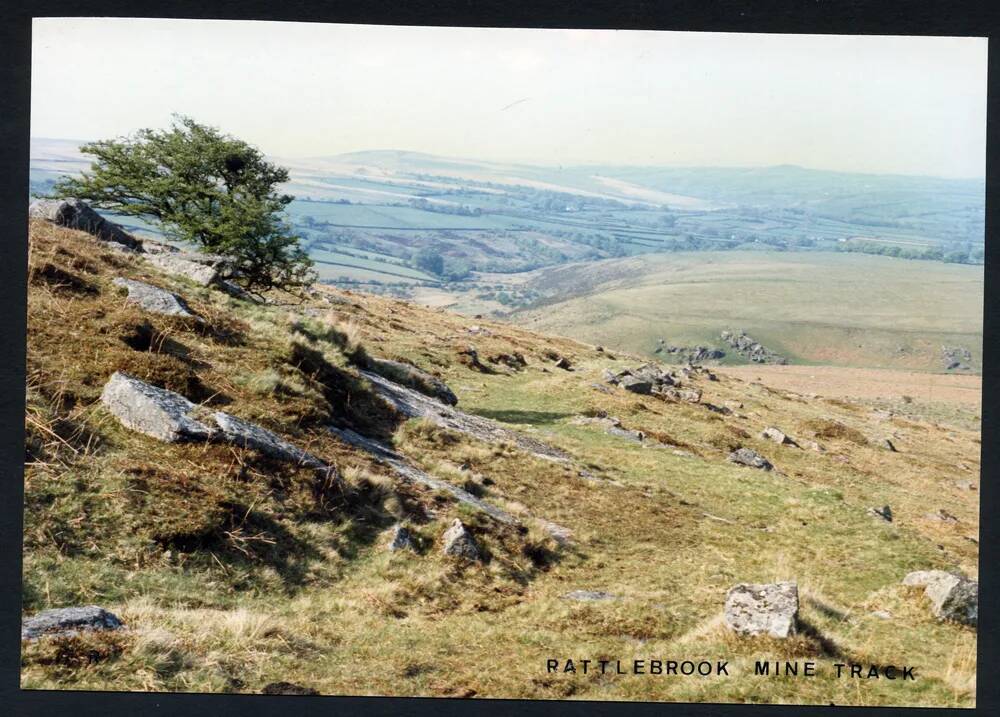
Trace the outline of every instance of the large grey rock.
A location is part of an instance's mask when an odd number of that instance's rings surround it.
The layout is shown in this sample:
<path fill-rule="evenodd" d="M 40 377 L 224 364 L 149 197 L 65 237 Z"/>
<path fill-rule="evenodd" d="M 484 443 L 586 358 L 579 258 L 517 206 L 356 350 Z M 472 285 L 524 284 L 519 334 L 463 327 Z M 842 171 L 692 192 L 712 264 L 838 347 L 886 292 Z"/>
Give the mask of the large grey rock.
<path fill-rule="evenodd" d="M 144 282 L 118 277 L 113 280 L 113 284 L 128 291 L 127 303 L 134 303 L 146 311 L 163 315 L 196 318 L 182 298 L 175 294 L 166 290 Z"/>
<path fill-rule="evenodd" d="M 405 363 L 379 358 L 370 358 L 368 362 L 368 369 L 384 377 L 433 397 L 451 406 L 457 405 L 459 399 L 450 388 L 442 381 L 436 377 L 420 369 Z"/>
<path fill-rule="evenodd" d="M 188 279 L 202 286 L 209 286 L 219 281 L 221 277 L 218 268 L 211 264 L 202 263 L 193 259 L 197 255 L 176 253 L 164 253 L 162 254 L 150 254 L 145 257 L 148 262 L 157 268 L 166 273 Z"/>
<path fill-rule="evenodd" d="M 773 469 L 773 465 L 765 458 L 760 454 L 753 450 L 748 448 L 739 448 L 728 455 L 728 461 L 745 466 L 769 471 Z"/>
<path fill-rule="evenodd" d="M 77 634 L 82 631 L 119 630 L 124 626 L 121 620 L 114 614 L 98 606 L 91 606 L 61 608 L 46 610 L 22 621 L 21 640 L 33 640 L 47 635 L 60 636 L 68 636 Z"/>
<path fill-rule="evenodd" d="M 911 572 L 902 581 L 905 586 L 924 587 L 924 594 L 930 602 L 932 613 L 940 619 L 976 626 L 978 621 L 978 582 L 959 574 L 938 570 Z"/>
<path fill-rule="evenodd" d="M 43 219 L 68 228 L 85 231 L 102 241 L 118 244 L 134 251 L 142 251 L 140 241 L 123 230 L 120 226 L 103 218 L 84 201 L 74 198 L 65 199 L 38 199 L 29 204 L 29 217 Z"/>
<path fill-rule="evenodd" d="M 653 385 L 650 380 L 631 375 L 626 375 L 619 380 L 619 385 L 626 390 L 638 394 L 647 395 L 651 393 Z"/>
<path fill-rule="evenodd" d="M 316 457 L 286 441 L 276 434 L 257 425 L 220 411 L 214 413 L 212 417 L 225 440 L 240 447 L 255 449 L 275 459 L 297 463 L 313 468 L 325 468 L 326 464 Z"/>
<path fill-rule="evenodd" d="M 739 584 L 730 589 L 726 598 L 724 612 L 724 621 L 728 628 L 740 634 L 751 635 L 766 634 L 776 638 L 786 638 L 796 633 L 799 603 L 797 585 L 793 582 L 782 582 L 770 584 Z"/>
<path fill-rule="evenodd" d="M 458 518 L 453 523 L 443 535 L 443 552 L 448 555 L 475 561 L 481 560 L 481 554 L 478 546 L 472 535 Z"/>
<path fill-rule="evenodd" d="M 104 387 L 101 400 L 112 414 L 127 428 L 166 442 L 175 442 L 210 439 L 215 431 L 191 415 L 198 407 L 180 394 L 154 386 L 121 372 L 115 372 Z"/>

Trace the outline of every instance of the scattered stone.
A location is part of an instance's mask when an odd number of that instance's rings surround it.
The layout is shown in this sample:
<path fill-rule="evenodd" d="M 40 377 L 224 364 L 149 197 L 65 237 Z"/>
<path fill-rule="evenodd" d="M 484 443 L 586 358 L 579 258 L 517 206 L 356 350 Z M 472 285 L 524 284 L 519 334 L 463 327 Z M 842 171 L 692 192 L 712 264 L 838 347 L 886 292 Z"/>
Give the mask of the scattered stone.
<path fill-rule="evenodd" d="M 893 517 L 890 505 L 886 505 L 880 508 L 874 506 L 868 510 L 868 513 L 874 517 L 878 517 L 888 522 L 893 522 Z"/>
<path fill-rule="evenodd" d="M 610 394 L 614 391 L 607 386 L 603 384 L 595 383 L 591 383 L 590 386 L 594 389 L 606 394 Z"/>
<path fill-rule="evenodd" d="M 892 442 L 888 438 L 884 439 L 879 442 L 879 446 L 891 452 L 897 452 L 897 450 Z"/>
<path fill-rule="evenodd" d="M 46 610 L 22 621 L 21 640 L 33 640 L 47 635 L 70 636 L 75 635 L 82 631 L 118 630 L 125 626 L 115 614 L 95 605 L 80 607 L 71 607 Z"/>
<path fill-rule="evenodd" d="M 733 400 L 725 400 L 723 403 L 724 406 L 734 411 L 743 409 L 744 405 L 741 401 Z"/>
<path fill-rule="evenodd" d="M 796 633 L 799 604 L 797 585 L 792 581 L 770 584 L 739 584 L 730 589 L 726 598 L 724 613 L 725 625 L 738 634 L 752 635 L 767 634 L 775 638 L 784 639 Z"/>
<path fill-rule="evenodd" d="M 740 448 L 729 454 L 728 461 L 745 466 L 768 471 L 773 470 L 773 465 L 765 458 L 760 454 L 753 450 L 748 448 Z"/>
<path fill-rule="evenodd" d="M 564 599 L 587 602 L 596 601 L 605 601 L 616 600 L 618 596 L 602 591 L 580 590 L 575 590 L 560 596 Z"/>
<path fill-rule="evenodd" d="M 717 348 L 698 345 L 693 347 L 679 346 L 667 344 L 665 339 L 661 338 L 658 342 L 658 346 L 654 349 L 654 353 L 659 354 L 666 354 L 674 358 L 679 362 L 693 364 L 698 364 L 708 361 L 715 361 L 724 357 L 726 353 L 722 350 Z"/>
<path fill-rule="evenodd" d="M 806 448 L 815 452 L 825 452 L 825 448 L 815 441 L 811 440 L 806 440 L 802 445 Z"/>
<path fill-rule="evenodd" d="M 427 372 L 406 363 L 379 358 L 369 358 L 366 368 L 389 379 L 412 388 L 452 406 L 457 405 L 459 399 L 455 394 L 444 382 Z"/>
<path fill-rule="evenodd" d="M 572 365 L 570 361 L 564 356 L 560 356 L 555 362 L 556 367 L 567 371 L 572 370 Z"/>
<path fill-rule="evenodd" d="M 960 522 L 958 518 L 947 511 L 943 509 L 939 509 L 936 513 L 929 513 L 924 516 L 929 520 L 947 523 L 955 523 Z"/>
<path fill-rule="evenodd" d="M 766 427 L 761 434 L 761 437 L 772 441 L 780 445 L 788 445 L 798 447 L 798 444 L 790 437 L 778 429 L 773 427 Z"/>
<path fill-rule="evenodd" d="M 878 610 L 871 613 L 873 617 L 884 620 L 888 620 L 892 619 L 892 615 L 888 611 L 882 610 Z"/>
<path fill-rule="evenodd" d="M 270 695 L 303 696 L 315 696 L 320 695 L 319 691 L 315 689 L 288 682 L 283 681 L 270 683 L 261 689 L 261 694 Z"/>
<path fill-rule="evenodd" d="M 210 427 L 189 415 L 196 411 L 197 406 L 181 395 L 168 390 L 156 387 L 121 372 L 115 372 L 104 387 L 101 400 L 112 414 L 127 428 L 166 442 L 176 442 L 211 439 L 214 432 Z"/>
<path fill-rule="evenodd" d="M 726 331 L 721 332 L 721 339 L 734 348 L 737 352 L 755 363 L 774 364 L 782 365 L 787 364 L 787 359 L 775 353 L 747 335 L 742 329 L 736 332 Z"/>
<path fill-rule="evenodd" d="M 516 371 L 520 370 L 526 367 L 527 363 L 523 355 L 517 351 L 510 353 L 500 353 L 496 355 L 487 357 L 488 361 L 495 364 L 502 364 Z"/>
<path fill-rule="evenodd" d="M 49 221 L 59 226 L 85 231 L 101 241 L 117 244 L 131 251 L 142 252 L 142 246 L 140 241 L 123 230 L 120 226 L 103 218 L 84 201 L 74 198 L 65 199 L 39 199 L 30 203 L 28 213 L 30 218 L 37 218 Z"/>
<path fill-rule="evenodd" d="M 467 332 L 473 335 L 492 336 L 492 332 L 486 328 L 474 325 L 467 328 Z"/>
<path fill-rule="evenodd" d="M 973 481 L 966 480 L 955 481 L 955 486 L 961 490 L 974 491 L 977 489 L 975 483 L 971 482 Z"/>
<path fill-rule="evenodd" d="M 567 545 L 570 541 L 573 535 L 572 531 L 568 528 L 544 519 L 537 519 L 539 524 L 542 528 L 547 533 L 561 546 Z"/>
<path fill-rule="evenodd" d="M 693 403 L 701 403 L 702 394 L 702 390 L 673 387 L 662 387 L 658 390 L 654 391 L 655 394 L 665 399 Z"/>
<path fill-rule="evenodd" d="M 968 371 L 972 369 L 969 364 L 972 360 L 972 355 L 970 350 L 964 347 L 954 347 L 942 346 L 943 363 L 945 370 L 952 371 Z"/>
<path fill-rule="evenodd" d="M 483 364 L 480 361 L 477 349 L 471 344 L 457 351 L 460 360 L 463 364 L 481 371 L 487 371 L 487 367 Z"/>
<path fill-rule="evenodd" d="M 469 560 L 478 561 L 482 559 L 479 548 L 473 537 L 461 520 L 456 518 L 452 524 L 443 536 L 443 552 L 447 555 L 464 558 Z"/>
<path fill-rule="evenodd" d="M 144 253 L 150 254 L 179 253 L 181 250 L 174 246 L 145 238 L 140 241 Z"/>
<path fill-rule="evenodd" d="M 388 548 L 391 552 L 405 549 L 414 550 L 415 548 L 411 533 L 403 524 L 398 524 L 394 526 Z"/>
<path fill-rule="evenodd" d="M 902 581 L 905 586 L 924 587 L 924 594 L 930 601 L 933 614 L 940 619 L 953 621 L 976 627 L 978 619 L 978 582 L 970 579 L 959 573 L 952 573 L 939 570 L 910 572 Z"/>
<path fill-rule="evenodd" d="M 143 309 L 150 312 L 164 315 L 196 318 L 182 298 L 171 292 L 144 282 L 118 277 L 113 280 L 113 284 L 128 291 L 127 302 L 136 304 Z"/>
<path fill-rule="evenodd" d="M 225 440 L 239 447 L 253 449 L 278 460 L 293 462 L 313 468 L 327 468 L 326 464 L 316 457 L 284 440 L 276 434 L 259 426 L 220 411 L 213 414 L 213 419 L 221 431 Z"/>

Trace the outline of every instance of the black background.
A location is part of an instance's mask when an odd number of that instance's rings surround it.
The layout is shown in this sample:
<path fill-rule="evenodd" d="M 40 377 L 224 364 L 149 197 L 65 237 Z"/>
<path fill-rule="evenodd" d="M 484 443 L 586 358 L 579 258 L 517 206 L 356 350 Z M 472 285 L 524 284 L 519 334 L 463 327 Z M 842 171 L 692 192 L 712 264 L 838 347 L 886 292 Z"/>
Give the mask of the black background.
<path fill-rule="evenodd" d="M 250 19 L 410 25 L 451 25 L 501 27 L 553 27 L 837 34 L 990 36 L 1000 33 L 1000 1 L 913 0 L 909 2 L 808 0 L 651 2 L 640 0 L 557 2 L 550 0 L 462 1 L 370 0 L 366 2 L 306 2 L 302 0 L 205 0 L 73 2 L 46 0 L 35 2 L 0 2 L 0 335 L 0 569 L 0 714 L 29 715 L 214 715 L 354 715 L 542 714 L 547 715 L 761 715 L 840 714 L 846 710 L 830 707 L 432 699 L 19 691 L 19 679 L 25 341 L 27 187 L 29 160 L 30 58 L 31 17 L 90 16 Z M 999 248 L 986 241 L 981 504 L 980 610 L 977 712 L 1000 715 L 997 595 L 1000 577 L 996 568 L 998 527 L 988 516 L 997 515 L 997 415 L 998 329 L 1000 325 L 1000 289 L 992 275 L 1000 265 Z M 986 236 L 992 237 L 998 225 L 998 164 L 996 160 L 1000 53 L 991 39 L 989 70 Z M 848 715 L 887 715 L 917 711 L 901 708 L 849 708 Z M 66 67 L 66 83 L 88 82 Z M 969 710 L 933 710 L 932 714 L 970 714 Z M 95 52 L 115 52 L 95 38 Z"/>

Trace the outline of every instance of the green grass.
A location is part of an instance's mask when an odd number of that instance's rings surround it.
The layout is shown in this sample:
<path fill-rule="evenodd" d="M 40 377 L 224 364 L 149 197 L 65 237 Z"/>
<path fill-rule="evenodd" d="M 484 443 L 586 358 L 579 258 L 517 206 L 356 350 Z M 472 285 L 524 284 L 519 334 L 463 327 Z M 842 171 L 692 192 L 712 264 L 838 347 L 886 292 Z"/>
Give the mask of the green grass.
<path fill-rule="evenodd" d="M 881 705 L 974 705 L 975 631 L 933 620 L 920 596 L 898 584 L 908 570 L 957 567 L 974 574 L 977 564 L 978 493 L 954 490 L 953 482 L 978 467 L 978 431 L 914 420 L 879 421 L 861 404 L 807 399 L 727 377 L 691 379 L 713 403 L 739 399 L 742 415 L 722 417 L 699 406 L 592 389 L 603 367 L 635 365 L 637 357 L 608 355 L 577 342 L 353 292 L 327 316 L 304 318 L 299 311 L 327 305 L 253 306 L 172 280 L 96 246 L 86 237 L 33 224 L 32 279 L 29 301 L 29 463 L 26 468 L 24 605 L 27 613 L 58 605 L 98 603 L 122 617 L 130 631 L 63 645 L 48 641 L 23 647 L 21 686 L 27 688 L 257 692 L 269 682 L 290 681 L 330 694 L 360 694 Z M 165 445 L 122 428 L 95 401 L 109 372 L 125 368 L 205 402 L 263 424 L 339 466 L 346 491 L 327 495 L 305 474 L 226 446 Z M 573 456 L 572 466 L 541 460 L 502 443 L 491 443 L 387 414 L 346 361 L 360 345 L 372 356 L 405 357 L 443 378 L 460 397 L 460 407 L 549 442 Z M 814 631 L 784 643 L 736 639 L 717 624 L 726 592 L 735 582 L 795 579 L 802 590 L 802 618 Z M 324 432 L 330 421 L 390 440 L 409 461 L 444 480 L 472 485 L 485 499 L 521 518 L 525 531 L 494 522 L 446 498 L 392 479 L 386 470 Z M 213 329 L 154 321 L 169 349 L 137 351 L 120 340 L 143 317 L 123 303 L 109 280 L 118 274 L 154 281 L 183 294 Z M 551 675 L 544 668 L 546 658 L 692 658 L 730 659 L 735 676 L 718 680 Z M 753 659 L 813 658 L 825 669 L 840 659 L 918 666 L 918 683 L 755 680 L 744 672 Z M 460 565 L 440 554 L 440 535 L 455 516 L 464 519 L 489 557 L 485 564 Z M 665 447 L 641 447 L 571 420 L 602 409 Z M 477 371 L 456 354 L 472 340 L 484 362 L 498 353 L 522 352 L 529 364 L 521 371 Z M 753 447 L 772 459 L 779 471 L 763 473 L 729 464 L 724 458 L 733 443 Z M 779 447 L 758 437 L 767 424 L 824 444 L 826 453 Z M 412 525 L 419 551 L 386 552 L 387 529 L 398 518 Z M 589 605 L 560 598 L 575 589 L 607 590 L 621 599 Z M 572 542 L 562 549 L 539 529 L 543 519 L 570 529 Z M 934 524 L 922 519 L 929 506 L 946 508 L 960 523 Z M 891 503 L 896 522 L 875 523 L 866 509 Z M 53 284 L 46 263 L 78 277 L 78 285 Z M 890 431 L 900 452 L 886 453 L 876 443 Z M 574 372 L 553 367 L 552 353 L 570 358 Z M 488 328 L 491 335 L 467 333 L 472 322 Z"/>
<path fill-rule="evenodd" d="M 765 345 L 797 363 L 941 370 L 941 345 L 969 347 L 979 366 L 982 348 L 983 269 L 977 267 L 834 253 L 727 252 L 707 254 L 648 255 L 634 258 L 558 267 L 540 272 L 531 285 L 554 296 L 553 303 L 519 312 L 513 319 L 524 326 L 649 355 L 661 337 L 676 345 L 721 345 L 720 331 L 742 328 Z M 728 360 L 741 361 L 731 350 Z"/>

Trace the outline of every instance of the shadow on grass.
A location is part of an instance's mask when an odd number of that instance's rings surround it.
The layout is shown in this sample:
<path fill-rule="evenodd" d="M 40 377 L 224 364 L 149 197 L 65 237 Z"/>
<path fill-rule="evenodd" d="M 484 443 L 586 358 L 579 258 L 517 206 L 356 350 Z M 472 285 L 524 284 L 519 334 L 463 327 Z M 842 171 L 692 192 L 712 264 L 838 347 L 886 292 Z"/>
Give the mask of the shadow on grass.
<path fill-rule="evenodd" d="M 571 417 L 576 414 L 561 412 L 531 411 L 511 409 L 505 410 L 490 410 L 482 409 L 475 411 L 476 415 L 502 422 L 514 424 L 549 425 L 560 419 Z"/>

